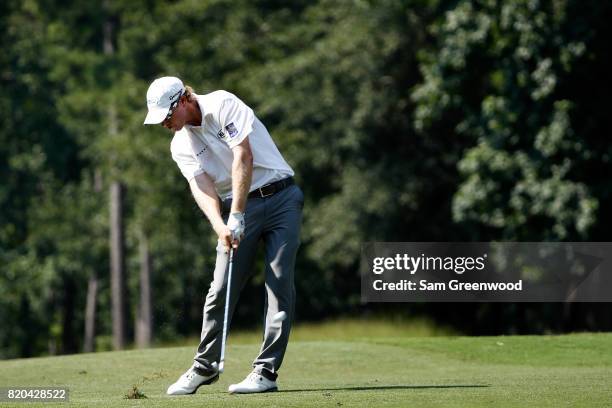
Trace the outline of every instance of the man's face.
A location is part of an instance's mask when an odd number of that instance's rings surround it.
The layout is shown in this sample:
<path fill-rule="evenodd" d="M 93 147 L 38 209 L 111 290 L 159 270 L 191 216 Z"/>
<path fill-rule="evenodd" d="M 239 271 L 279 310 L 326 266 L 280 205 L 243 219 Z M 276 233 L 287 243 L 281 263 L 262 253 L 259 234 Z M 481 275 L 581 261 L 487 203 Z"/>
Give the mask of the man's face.
<path fill-rule="evenodd" d="M 160 124 L 164 127 L 175 132 L 181 130 L 185 124 L 187 119 L 186 98 L 183 96 L 181 96 L 178 104 L 174 108 L 170 110 L 169 116 Z"/>

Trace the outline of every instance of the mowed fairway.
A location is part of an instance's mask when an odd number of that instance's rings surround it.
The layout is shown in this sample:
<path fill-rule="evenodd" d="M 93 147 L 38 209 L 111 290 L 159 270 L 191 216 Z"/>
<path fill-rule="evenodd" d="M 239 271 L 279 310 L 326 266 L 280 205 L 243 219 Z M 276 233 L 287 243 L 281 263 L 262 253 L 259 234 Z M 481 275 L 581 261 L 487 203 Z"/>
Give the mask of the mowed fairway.
<path fill-rule="evenodd" d="M 196 395 L 180 397 L 165 396 L 165 389 L 189 366 L 194 347 L 164 348 L 4 361 L 0 363 L 0 386 L 67 386 L 70 390 L 70 406 L 129 407 L 299 407 L 303 406 L 332 407 L 366 406 L 379 407 L 612 407 L 612 334 L 576 334 L 560 336 L 450 337 L 413 338 L 377 337 L 337 341 L 291 341 L 279 379 L 280 392 L 260 395 L 229 395 L 226 391 L 229 384 L 240 380 L 250 371 L 250 363 L 258 350 L 258 343 L 229 343 L 225 373 L 215 385 L 201 387 Z M 148 399 L 128 400 L 123 397 L 134 384 Z M 61 406 L 61 404 L 19 404 L 12 406 Z"/>

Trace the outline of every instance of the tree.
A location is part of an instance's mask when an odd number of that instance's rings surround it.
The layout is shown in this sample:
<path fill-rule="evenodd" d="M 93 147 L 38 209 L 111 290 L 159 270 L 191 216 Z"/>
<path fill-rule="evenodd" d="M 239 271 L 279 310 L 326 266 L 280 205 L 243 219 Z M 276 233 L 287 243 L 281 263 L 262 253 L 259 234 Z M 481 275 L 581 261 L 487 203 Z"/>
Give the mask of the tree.
<path fill-rule="evenodd" d="M 605 45 L 611 31 L 606 19 L 611 10 L 609 3 L 574 1 L 518 1 L 508 2 L 486 0 L 453 2 L 447 12 L 430 29 L 435 42 L 421 57 L 421 69 L 424 80 L 414 91 L 413 98 L 417 104 L 414 117 L 415 128 L 425 137 L 437 133 L 452 143 L 461 142 L 465 147 L 457 166 L 461 176 L 452 203 L 452 215 L 467 240 L 556 241 L 608 240 L 604 228 L 610 215 L 605 210 L 610 204 L 610 183 L 604 175 L 609 173 L 609 151 L 604 136 L 611 125 L 606 106 L 593 102 L 605 98 L 601 90 L 609 88 L 611 59 Z M 499 305 L 482 306 L 477 312 L 480 317 L 470 331 L 488 327 L 494 331 L 521 332 L 609 327 L 609 319 L 605 318 L 606 305 L 563 305 Z M 474 305 L 455 307 L 455 318 L 440 309 L 436 313 L 460 324 L 466 314 L 477 314 Z"/>
<path fill-rule="evenodd" d="M 453 218 L 468 228 L 472 239 L 551 240 L 580 240 L 589 238 L 595 226 L 601 196 L 588 186 L 597 174 L 589 171 L 590 163 L 603 152 L 594 149 L 598 131 L 581 126 L 577 108 L 585 102 L 578 91 L 592 80 L 586 76 L 577 78 L 578 73 L 586 74 L 585 66 L 601 64 L 601 56 L 595 57 L 593 43 L 601 33 L 594 32 L 593 23 L 605 14 L 604 6 L 596 2 L 592 4 L 594 12 L 582 2 L 565 1 L 549 2 L 527 1 L 506 2 L 490 1 L 461 1 L 433 29 L 438 36 L 438 45 L 422 59 L 424 81 L 412 94 L 418 105 L 415 114 L 415 125 L 423 134 L 443 129 L 447 138 L 468 140 L 470 145 L 459 163 L 462 180 L 453 201 Z"/>
<path fill-rule="evenodd" d="M 151 345 L 153 334 L 152 290 L 151 278 L 152 272 L 152 263 L 148 240 L 144 232 L 141 232 L 139 239 L 140 263 L 140 272 L 139 281 L 140 285 L 139 300 L 136 322 L 136 342 L 139 347 L 147 347 Z"/>

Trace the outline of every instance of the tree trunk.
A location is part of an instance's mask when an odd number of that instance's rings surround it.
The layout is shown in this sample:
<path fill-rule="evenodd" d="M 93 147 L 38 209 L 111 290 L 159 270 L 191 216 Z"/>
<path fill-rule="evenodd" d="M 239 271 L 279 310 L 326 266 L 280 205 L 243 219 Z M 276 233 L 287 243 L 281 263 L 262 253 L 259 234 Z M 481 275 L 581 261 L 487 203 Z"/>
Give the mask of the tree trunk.
<path fill-rule="evenodd" d="M 116 349 L 124 349 L 126 341 L 126 327 L 125 323 L 126 309 L 125 298 L 126 292 L 124 264 L 124 242 L 123 219 L 123 190 L 122 185 L 116 181 L 111 184 L 110 191 L 111 198 L 110 209 L 111 223 L 110 228 L 111 274 L 112 321 L 113 333 L 113 347 Z"/>
<path fill-rule="evenodd" d="M 110 216 L 111 220 L 110 231 L 111 281 L 113 344 L 114 349 L 121 349 L 125 347 L 126 341 L 126 288 L 124 250 L 123 194 L 123 187 L 119 181 L 112 181 L 110 188 Z M 115 25 L 113 16 L 109 15 L 106 19 L 103 29 L 104 33 L 103 48 L 105 56 L 111 57 L 114 53 L 114 33 Z M 111 100 L 108 106 L 108 133 L 111 138 L 118 134 L 118 121 L 116 108 Z M 105 0 L 104 5 L 106 9 L 110 10 L 110 0 Z"/>
<path fill-rule="evenodd" d="M 91 352 L 95 351 L 96 321 L 97 298 L 99 282 L 97 270 L 91 272 L 88 281 L 88 287 L 86 300 L 85 321 L 85 327 L 83 349 L 84 352 Z M 101 194 L 103 189 L 102 171 L 97 167 L 94 172 L 93 187 L 94 191 L 97 196 Z M 98 268 L 95 264 L 93 268 Z"/>
<path fill-rule="evenodd" d="M 141 231 L 139 248 L 140 256 L 140 294 L 136 325 L 136 342 L 138 346 L 142 348 L 150 346 L 152 338 L 152 329 L 153 321 L 151 295 L 151 273 L 152 265 L 147 236 Z"/>
<path fill-rule="evenodd" d="M 98 275 L 94 272 L 90 276 L 88 282 L 85 316 L 85 328 L 83 352 L 93 352 L 95 349 L 95 340 L 97 295 L 98 289 Z"/>
<path fill-rule="evenodd" d="M 73 277 L 64 277 L 63 282 L 62 317 L 62 343 L 61 341 L 62 346 L 61 350 L 62 354 L 71 354 L 77 352 L 78 350 L 77 344 L 75 340 L 74 325 L 75 315 L 75 298 L 76 286 Z"/>

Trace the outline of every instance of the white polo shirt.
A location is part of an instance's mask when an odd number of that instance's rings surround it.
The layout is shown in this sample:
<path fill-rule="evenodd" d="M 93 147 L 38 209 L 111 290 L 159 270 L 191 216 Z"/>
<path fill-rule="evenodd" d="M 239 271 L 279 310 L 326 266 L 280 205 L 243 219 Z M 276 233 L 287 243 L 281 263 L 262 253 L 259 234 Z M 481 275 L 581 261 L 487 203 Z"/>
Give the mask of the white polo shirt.
<path fill-rule="evenodd" d="M 202 113 L 202 126 L 185 125 L 181 130 L 175 133 L 171 143 L 171 153 L 181 172 L 188 181 L 200 174 L 207 173 L 214 182 L 217 193 L 223 199 L 230 198 L 232 194 L 231 170 L 233 159 L 233 153 L 231 149 L 240 143 L 248 136 L 253 158 L 253 172 L 250 192 L 269 183 L 294 175 L 292 168 L 285 161 L 265 127 L 254 114 L 253 110 L 233 94 L 223 90 L 219 90 L 205 95 L 194 95 Z"/>

